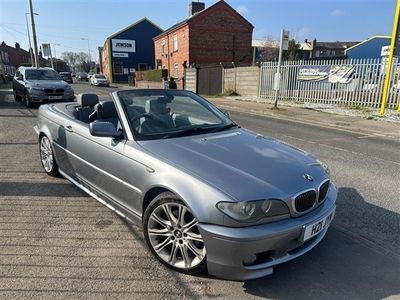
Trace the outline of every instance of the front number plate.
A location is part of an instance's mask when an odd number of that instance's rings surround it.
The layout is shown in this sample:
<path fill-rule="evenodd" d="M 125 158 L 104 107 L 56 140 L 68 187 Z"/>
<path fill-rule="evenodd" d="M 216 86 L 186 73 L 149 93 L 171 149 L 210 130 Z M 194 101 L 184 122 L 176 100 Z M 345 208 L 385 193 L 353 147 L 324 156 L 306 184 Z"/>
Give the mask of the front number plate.
<path fill-rule="evenodd" d="M 329 226 L 334 217 L 335 211 L 334 209 L 330 214 L 315 222 L 309 225 L 303 227 L 303 232 L 300 240 L 303 242 L 308 240 L 315 236 L 323 230 Z"/>
<path fill-rule="evenodd" d="M 48 96 L 49 99 L 62 99 L 62 96 Z"/>

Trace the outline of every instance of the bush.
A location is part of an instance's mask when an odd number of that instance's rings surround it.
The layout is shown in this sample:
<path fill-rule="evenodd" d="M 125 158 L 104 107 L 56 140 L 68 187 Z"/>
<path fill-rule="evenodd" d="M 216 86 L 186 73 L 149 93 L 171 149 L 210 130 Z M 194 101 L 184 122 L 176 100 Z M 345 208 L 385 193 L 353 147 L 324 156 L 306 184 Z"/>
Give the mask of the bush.
<path fill-rule="evenodd" d="M 162 80 L 162 78 L 167 77 L 168 77 L 168 70 L 164 69 L 153 69 L 155 70 L 140 71 L 136 72 L 136 80 L 139 81 L 154 81 L 158 82 Z"/>

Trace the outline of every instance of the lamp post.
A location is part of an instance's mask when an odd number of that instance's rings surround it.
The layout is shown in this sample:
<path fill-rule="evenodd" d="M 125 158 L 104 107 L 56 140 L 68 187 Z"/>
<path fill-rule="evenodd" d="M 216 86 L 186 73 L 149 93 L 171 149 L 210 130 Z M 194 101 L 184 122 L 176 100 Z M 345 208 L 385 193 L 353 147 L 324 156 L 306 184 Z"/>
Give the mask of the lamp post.
<path fill-rule="evenodd" d="M 89 67 L 89 71 L 91 71 L 91 61 L 90 48 L 89 39 L 87 38 L 81 38 L 81 40 L 86 40 L 88 44 L 88 51 Z"/>
<path fill-rule="evenodd" d="M 57 44 L 53 43 L 54 56 L 55 64 L 55 69 L 57 72 L 57 63 L 56 50 L 55 46 L 60 46 L 60 44 Z"/>
<path fill-rule="evenodd" d="M 35 67 L 37 68 L 39 67 L 38 54 L 38 49 L 37 42 L 35 25 L 34 20 L 34 16 L 33 9 L 32 0 L 29 0 L 29 4 L 31 20 L 32 30 L 34 46 L 35 56 Z"/>
<path fill-rule="evenodd" d="M 25 17 L 26 21 L 27 30 L 29 45 L 29 49 L 31 61 L 31 65 L 33 68 L 34 64 L 34 60 L 33 51 L 31 44 L 31 41 L 29 27 L 28 18 L 27 16 L 31 13 L 25 13 Z M 34 13 L 34 15 L 39 15 L 36 13 Z"/>

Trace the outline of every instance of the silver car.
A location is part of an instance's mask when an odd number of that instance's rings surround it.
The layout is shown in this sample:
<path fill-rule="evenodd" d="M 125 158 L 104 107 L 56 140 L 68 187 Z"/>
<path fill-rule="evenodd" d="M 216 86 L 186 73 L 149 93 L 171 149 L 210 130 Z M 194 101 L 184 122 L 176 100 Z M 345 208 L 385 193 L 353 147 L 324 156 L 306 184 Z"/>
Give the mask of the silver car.
<path fill-rule="evenodd" d="M 53 176 L 59 173 L 78 187 L 123 217 L 143 227 L 145 240 L 154 256 L 171 269 L 193 275 L 207 269 L 211 275 L 234 280 L 247 280 L 271 274 L 274 266 L 298 257 L 313 248 L 323 239 L 334 216 L 337 188 L 330 182 L 328 169 L 324 164 L 305 152 L 276 140 L 252 132 L 237 125 L 225 114 L 201 97 L 188 91 L 138 89 L 113 92 L 111 101 L 99 102 L 96 94 L 80 94 L 77 102 L 41 105 L 35 129 L 39 137 L 41 163 L 46 173 Z"/>
<path fill-rule="evenodd" d="M 74 101 L 75 98 L 74 91 L 62 78 L 54 69 L 50 68 L 19 67 L 16 73 L 12 84 L 15 101 L 23 101 L 26 106 L 30 108 L 37 104 L 40 104 L 55 101 Z"/>

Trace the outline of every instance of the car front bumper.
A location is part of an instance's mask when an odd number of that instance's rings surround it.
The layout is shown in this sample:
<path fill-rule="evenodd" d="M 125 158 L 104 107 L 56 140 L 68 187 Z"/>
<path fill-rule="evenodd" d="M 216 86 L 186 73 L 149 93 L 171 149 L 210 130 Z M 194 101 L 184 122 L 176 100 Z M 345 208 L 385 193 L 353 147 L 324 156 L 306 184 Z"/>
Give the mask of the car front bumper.
<path fill-rule="evenodd" d="M 96 86 L 109 86 L 109 83 L 107 82 L 94 82 L 92 83 Z"/>
<path fill-rule="evenodd" d="M 337 196 L 336 187 L 332 184 L 328 194 L 323 204 L 314 210 L 300 217 L 288 219 L 271 223 L 253 226 L 238 228 L 229 227 L 199 223 L 198 226 L 202 235 L 207 252 L 207 262 L 208 272 L 212 275 L 226 279 L 235 280 L 250 280 L 268 275 L 273 272 L 273 266 L 286 262 L 302 255 L 310 250 L 314 247 L 322 240 L 326 233 L 328 228 L 323 229 L 319 234 L 304 242 L 300 241 L 304 227 L 331 214 L 336 208 L 335 204 Z M 245 264 L 245 259 L 257 257 L 256 261 L 251 264 Z"/>
<path fill-rule="evenodd" d="M 75 95 L 74 94 L 70 95 L 65 95 L 65 94 L 59 97 L 62 97 L 60 98 L 55 98 L 50 96 L 42 95 L 31 95 L 30 98 L 31 102 L 36 103 L 46 103 L 55 102 L 70 101 L 74 101 L 75 97 Z"/>

